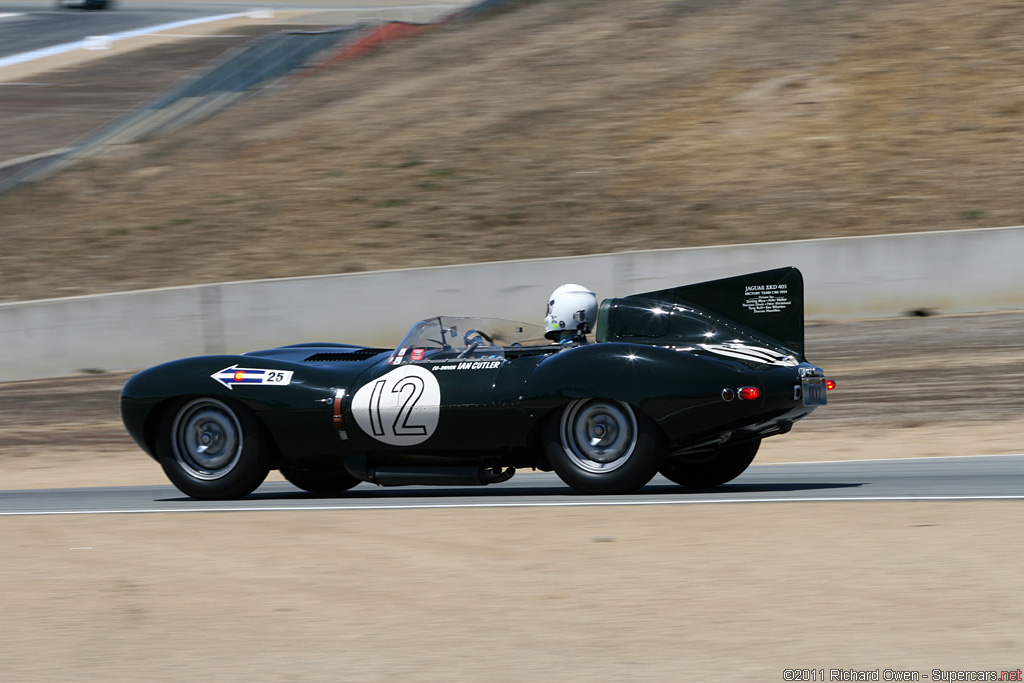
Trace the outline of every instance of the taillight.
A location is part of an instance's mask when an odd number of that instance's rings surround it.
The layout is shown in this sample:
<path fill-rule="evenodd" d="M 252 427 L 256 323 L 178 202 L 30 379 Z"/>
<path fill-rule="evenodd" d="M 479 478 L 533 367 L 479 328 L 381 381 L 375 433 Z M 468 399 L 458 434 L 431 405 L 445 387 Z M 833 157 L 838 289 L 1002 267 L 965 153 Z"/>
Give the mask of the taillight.
<path fill-rule="evenodd" d="M 738 396 L 743 400 L 755 400 L 761 397 L 761 390 L 756 387 L 744 387 L 739 389 Z"/>
<path fill-rule="evenodd" d="M 826 384 L 826 389 L 830 391 L 836 388 L 836 383 L 834 380 L 828 379 L 825 384 Z"/>
<path fill-rule="evenodd" d="M 736 396 L 736 392 L 733 389 L 727 388 L 722 390 L 721 395 L 724 401 L 729 402 L 733 400 Z"/>

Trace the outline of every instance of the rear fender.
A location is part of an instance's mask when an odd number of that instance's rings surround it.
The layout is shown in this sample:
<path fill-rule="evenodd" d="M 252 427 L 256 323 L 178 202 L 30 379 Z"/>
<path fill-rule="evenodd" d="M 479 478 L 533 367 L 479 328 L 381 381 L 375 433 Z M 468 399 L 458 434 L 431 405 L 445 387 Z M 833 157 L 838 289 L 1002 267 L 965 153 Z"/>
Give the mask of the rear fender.
<path fill-rule="evenodd" d="M 552 411 L 572 400 L 586 398 L 602 398 L 623 401 L 643 411 L 672 436 L 668 426 L 677 422 L 680 414 L 707 406 L 717 409 L 722 401 L 721 394 L 722 388 L 740 386 L 754 381 L 751 373 L 737 365 L 720 363 L 714 360 L 662 347 L 617 343 L 600 343 L 564 350 L 543 361 L 530 377 L 523 389 L 522 404 L 546 411 Z"/>
<path fill-rule="evenodd" d="M 522 403 L 551 419 L 566 402 L 581 398 L 605 398 L 629 403 L 652 419 L 672 447 L 678 447 L 728 431 L 748 421 L 760 408 L 760 401 L 725 401 L 722 389 L 744 386 L 760 386 L 756 374 L 740 365 L 669 348 L 637 344 L 601 343 L 566 349 L 544 360 L 523 388 Z"/>

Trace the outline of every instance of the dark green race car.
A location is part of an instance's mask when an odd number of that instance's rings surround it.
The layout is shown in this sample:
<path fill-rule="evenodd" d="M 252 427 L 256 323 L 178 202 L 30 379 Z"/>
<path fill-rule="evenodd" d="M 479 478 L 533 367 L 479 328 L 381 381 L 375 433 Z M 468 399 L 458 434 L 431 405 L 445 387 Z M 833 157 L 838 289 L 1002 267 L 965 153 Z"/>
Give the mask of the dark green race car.
<path fill-rule="evenodd" d="M 658 472 L 683 486 L 714 487 L 734 479 L 749 466 L 763 438 L 788 432 L 794 423 L 826 403 L 826 390 L 834 384 L 804 358 L 803 281 L 797 268 L 785 268 L 603 301 L 598 312 L 595 342 L 551 344 L 539 326 L 496 319 L 436 317 L 416 323 L 394 350 L 325 343 L 296 345 L 238 355 L 203 356 L 170 362 L 136 374 L 122 389 L 121 412 L 127 430 L 184 494 L 201 499 L 240 498 L 252 493 L 275 468 L 299 488 L 320 495 L 336 495 L 364 481 L 382 485 L 481 485 L 506 481 L 520 468 L 553 470 L 570 486 L 584 493 L 627 493 L 646 485 Z"/>

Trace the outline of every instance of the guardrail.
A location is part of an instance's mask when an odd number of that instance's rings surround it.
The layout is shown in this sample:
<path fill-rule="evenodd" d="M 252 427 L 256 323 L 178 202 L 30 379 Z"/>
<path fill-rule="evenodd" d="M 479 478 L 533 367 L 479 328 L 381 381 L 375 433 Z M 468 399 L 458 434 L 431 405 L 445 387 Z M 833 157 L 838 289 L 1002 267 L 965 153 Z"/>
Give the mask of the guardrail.
<path fill-rule="evenodd" d="M 806 314 L 810 320 L 834 320 L 905 315 L 910 312 L 955 313 L 1024 309 L 1024 270 L 1019 266 L 1024 247 L 1024 227 L 1015 227 L 683 249 L 674 249 L 273 280 L 237 282 L 49 300 L 0 305 L 0 381 L 60 376 L 86 370 L 136 369 L 183 356 L 243 351 L 309 341 L 337 341 L 387 347 L 396 343 L 414 321 L 439 314 L 498 317 L 541 322 L 549 292 L 564 282 L 580 282 L 606 298 L 794 264 L 803 271 L 806 283 Z"/>

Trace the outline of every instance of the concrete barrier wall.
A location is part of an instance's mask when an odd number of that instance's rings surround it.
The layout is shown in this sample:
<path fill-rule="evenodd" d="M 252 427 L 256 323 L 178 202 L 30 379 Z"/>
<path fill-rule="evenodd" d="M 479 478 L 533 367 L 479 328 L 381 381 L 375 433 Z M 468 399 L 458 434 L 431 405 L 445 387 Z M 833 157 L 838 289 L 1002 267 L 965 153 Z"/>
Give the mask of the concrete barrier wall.
<path fill-rule="evenodd" d="M 918 310 L 953 313 L 1024 309 L 1024 227 L 1005 228 L 649 251 L 287 279 L 227 283 L 0 305 L 0 381 L 60 376 L 86 370 L 136 369 L 184 356 L 252 350 L 308 341 L 334 341 L 393 347 L 412 323 L 433 314 L 480 315 L 541 323 L 548 294 L 561 283 L 576 282 L 594 289 L 602 299 L 794 264 L 802 270 L 806 281 L 806 315 L 811 321 L 897 316 Z"/>

